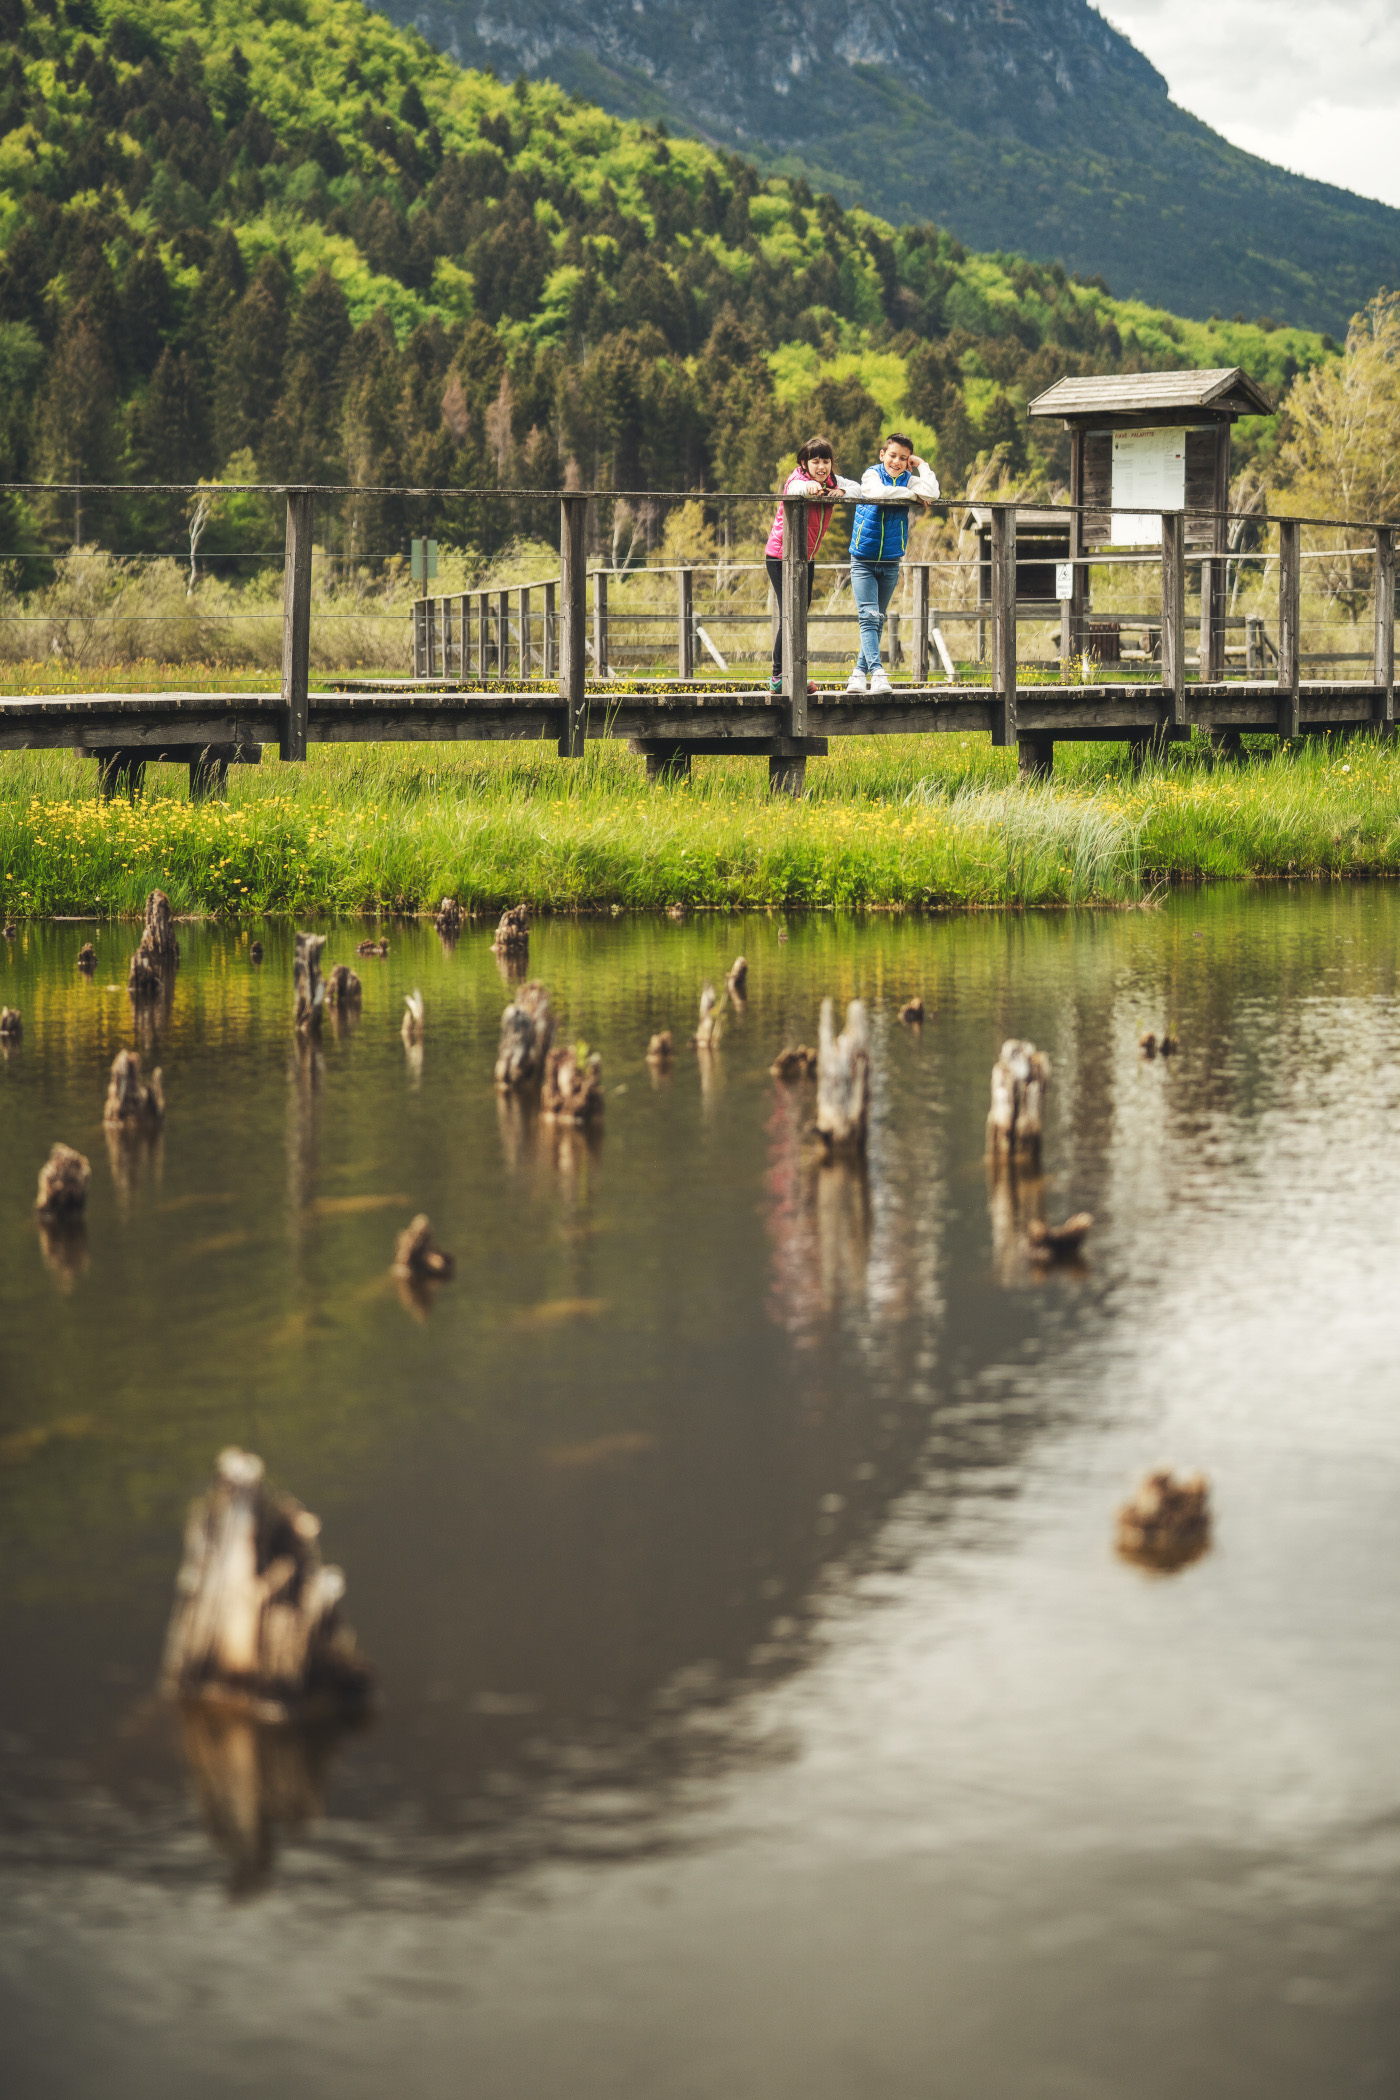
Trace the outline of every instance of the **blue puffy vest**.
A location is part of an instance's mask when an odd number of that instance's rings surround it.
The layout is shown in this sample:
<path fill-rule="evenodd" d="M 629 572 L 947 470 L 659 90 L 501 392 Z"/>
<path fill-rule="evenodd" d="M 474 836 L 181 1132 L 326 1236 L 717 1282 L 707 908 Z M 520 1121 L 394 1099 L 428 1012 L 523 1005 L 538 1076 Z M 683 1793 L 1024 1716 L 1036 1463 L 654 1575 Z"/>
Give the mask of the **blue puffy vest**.
<path fill-rule="evenodd" d="M 907 545 L 909 529 L 909 510 L 904 506 L 888 508 L 867 503 L 857 506 L 850 546 L 851 557 L 868 561 L 902 560 Z M 908 470 L 897 478 L 891 476 L 882 463 L 876 462 L 876 469 L 883 484 L 892 489 L 908 486 L 910 479 Z"/>

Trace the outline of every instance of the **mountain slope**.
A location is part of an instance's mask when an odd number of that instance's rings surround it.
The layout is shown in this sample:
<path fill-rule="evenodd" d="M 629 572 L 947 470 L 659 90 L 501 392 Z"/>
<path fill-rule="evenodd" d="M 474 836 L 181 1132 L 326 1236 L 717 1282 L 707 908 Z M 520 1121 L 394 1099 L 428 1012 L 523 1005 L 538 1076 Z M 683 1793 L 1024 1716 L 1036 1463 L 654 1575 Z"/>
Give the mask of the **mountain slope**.
<path fill-rule="evenodd" d="M 1025 398 L 1064 373 L 1240 363 L 1274 389 L 1327 353 L 1325 343 L 1298 330 L 1191 324 L 1014 259 L 971 255 L 946 231 L 885 225 L 703 145 L 619 122 L 547 85 L 468 73 L 350 0 L 63 0 L 0 0 L 12 53 L 0 87 L 0 480 L 183 482 L 233 468 L 227 479 L 554 488 L 569 470 L 611 488 L 769 487 L 781 455 L 812 427 L 826 427 L 846 464 L 865 465 L 881 426 L 905 421 L 951 487 L 986 451 L 1043 481 L 1062 471 L 1062 433 L 1025 425 Z M 83 533 L 111 545 L 179 544 L 182 505 L 135 496 L 83 502 Z M 364 500 L 347 523 L 343 552 L 402 545 L 412 508 Z M 57 548 L 74 529 L 74 507 L 43 497 L 33 520 L 11 516 L 0 558 L 42 529 Z M 270 545 L 256 502 L 221 509 L 205 548 Z M 481 505 L 433 516 L 464 540 L 507 536 L 525 514 Z"/>
<path fill-rule="evenodd" d="M 1198 316 L 1243 309 L 1338 333 L 1380 286 L 1400 283 L 1400 210 L 1291 174 L 1239 150 L 1173 104 L 1155 68 L 1084 0 L 890 0 L 884 5 L 815 0 L 758 10 L 738 0 L 464 0 L 382 0 L 392 18 L 411 22 L 463 63 L 552 78 L 619 114 L 648 117 L 744 150 L 772 167 L 804 170 L 815 183 L 896 221 L 930 218 L 976 248 L 1008 250 L 1106 277 L 1116 291 Z"/>

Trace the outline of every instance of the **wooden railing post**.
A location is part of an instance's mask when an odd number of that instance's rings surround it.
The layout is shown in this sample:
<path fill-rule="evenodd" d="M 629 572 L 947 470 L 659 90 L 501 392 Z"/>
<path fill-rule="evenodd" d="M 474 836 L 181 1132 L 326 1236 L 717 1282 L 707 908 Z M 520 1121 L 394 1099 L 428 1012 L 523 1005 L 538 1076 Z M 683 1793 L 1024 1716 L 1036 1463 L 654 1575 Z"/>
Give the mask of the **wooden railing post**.
<path fill-rule="evenodd" d="M 460 681 L 465 684 L 468 677 L 468 616 L 469 598 L 464 592 L 458 598 L 458 676 Z"/>
<path fill-rule="evenodd" d="M 1277 734 L 1281 740 L 1296 739 L 1300 732 L 1299 691 L 1300 681 L 1301 543 L 1300 523 L 1296 520 L 1283 518 L 1279 523 L 1279 622 Z"/>
<path fill-rule="evenodd" d="M 991 612 L 993 628 L 993 674 L 992 739 L 994 746 L 1006 748 L 1017 744 L 1016 666 L 1016 514 L 1014 505 L 996 503 L 992 508 L 991 543 Z"/>
<path fill-rule="evenodd" d="M 489 652 L 490 648 L 488 602 L 488 595 L 484 590 L 476 593 L 477 601 L 477 673 L 479 682 L 484 684 L 488 676 L 490 659 Z"/>
<path fill-rule="evenodd" d="M 609 660 L 608 607 L 608 573 L 600 568 L 594 572 L 593 629 L 593 646 L 595 662 L 595 675 L 600 678 L 607 677 Z"/>
<path fill-rule="evenodd" d="M 1395 724 L 1395 609 L 1396 587 L 1396 535 L 1394 527 L 1377 527 L 1374 584 L 1374 681 L 1381 690 L 1376 703 L 1376 723 L 1382 734 L 1391 734 Z"/>
<path fill-rule="evenodd" d="M 694 678 L 693 569 L 682 565 L 677 574 L 678 595 L 677 674 L 679 679 L 686 682 Z"/>
<path fill-rule="evenodd" d="M 509 589 L 502 589 L 496 595 L 497 651 L 497 676 L 504 680 L 510 674 L 510 621 L 509 617 L 510 597 Z"/>
<path fill-rule="evenodd" d="M 585 550 L 586 496 L 569 492 L 561 495 L 561 628 L 559 655 L 559 692 L 565 708 L 565 721 L 558 748 L 561 757 L 580 757 L 584 754 L 586 731 L 585 637 L 587 576 Z"/>
<path fill-rule="evenodd" d="M 915 686 L 927 685 L 928 681 L 930 571 L 927 564 L 920 563 L 912 566 L 913 592 L 914 645 L 912 675 Z"/>
<path fill-rule="evenodd" d="M 529 588 L 522 586 L 519 591 L 518 613 L 519 627 L 519 674 L 522 680 L 528 680 L 531 674 L 530 611 L 531 592 Z"/>
<path fill-rule="evenodd" d="M 544 585 L 544 603 L 542 649 L 542 676 L 546 679 L 554 678 L 557 669 L 556 586 L 551 580 Z"/>
<path fill-rule="evenodd" d="M 1166 722 L 1174 730 L 1187 727 L 1185 663 L 1186 647 L 1184 517 L 1183 512 L 1163 512 L 1161 521 L 1162 543 L 1161 596 L 1162 615 L 1161 660 L 1162 687 L 1167 704 Z"/>
<path fill-rule="evenodd" d="M 287 492 L 281 694 L 282 710 L 280 757 L 286 761 L 300 762 L 306 760 L 309 705 L 309 641 L 314 498 L 309 490 L 295 489 Z"/>
<path fill-rule="evenodd" d="M 784 498 L 783 505 L 782 632 L 783 689 L 787 718 L 786 733 L 793 738 L 806 736 L 808 711 L 807 578 L 806 550 L 808 537 L 807 504 L 802 498 Z"/>

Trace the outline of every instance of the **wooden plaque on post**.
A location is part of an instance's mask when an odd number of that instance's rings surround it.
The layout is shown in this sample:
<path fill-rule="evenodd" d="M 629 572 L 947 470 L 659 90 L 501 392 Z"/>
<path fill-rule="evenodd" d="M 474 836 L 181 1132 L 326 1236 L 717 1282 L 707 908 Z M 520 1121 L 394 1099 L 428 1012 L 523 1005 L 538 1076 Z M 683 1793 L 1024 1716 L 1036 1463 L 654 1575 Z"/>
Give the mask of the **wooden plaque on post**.
<path fill-rule="evenodd" d="M 585 745 L 586 721 L 585 649 L 586 595 L 585 530 L 587 497 L 570 491 L 561 495 L 561 553 L 559 673 L 559 692 L 565 707 L 564 727 L 559 744 L 560 757 L 582 757 Z"/>
<path fill-rule="evenodd" d="M 1281 740 L 1295 739 L 1299 734 L 1301 536 L 1299 520 L 1283 519 L 1279 521 L 1279 610 L 1277 734 Z"/>
<path fill-rule="evenodd" d="M 1161 521 L 1162 543 L 1161 599 L 1162 609 L 1161 673 L 1163 690 L 1167 703 L 1166 723 L 1176 730 L 1187 725 L 1185 679 L 1186 616 L 1185 611 L 1185 541 L 1183 512 L 1163 512 Z"/>
<path fill-rule="evenodd" d="M 991 612 L 993 627 L 993 678 L 992 739 L 994 746 L 1008 748 L 1017 744 L 1016 663 L 1016 514 L 1014 505 L 1000 504 L 992 505 L 991 552 Z"/>
<path fill-rule="evenodd" d="M 807 502 L 799 497 L 783 499 L 782 640 L 783 690 L 787 716 L 787 735 L 796 738 L 807 734 L 807 536 Z"/>
<path fill-rule="evenodd" d="M 314 498 L 308 489 L 288 490 L 284 574 L 284 604 L 281 696 L 283 715 L 279 749 L 282 760 L 298 762 L 306 760 L 309 701 L 309 639 Z"/>

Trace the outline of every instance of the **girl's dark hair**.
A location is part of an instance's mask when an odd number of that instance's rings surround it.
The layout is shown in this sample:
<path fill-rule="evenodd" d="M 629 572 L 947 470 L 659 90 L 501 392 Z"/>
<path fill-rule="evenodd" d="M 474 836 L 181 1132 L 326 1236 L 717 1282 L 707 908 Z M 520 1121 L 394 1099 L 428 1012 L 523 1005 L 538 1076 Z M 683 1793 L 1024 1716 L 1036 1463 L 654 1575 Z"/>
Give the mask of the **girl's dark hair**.
<path fill-rule="evenodd" d="M 813 457 L 834 460 L 834 454 L 831 442 L 822 436 L 814 436 L 799 446 L 796 457 L 798 467 L 805 469 Z"/>

